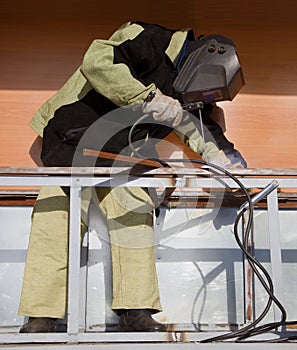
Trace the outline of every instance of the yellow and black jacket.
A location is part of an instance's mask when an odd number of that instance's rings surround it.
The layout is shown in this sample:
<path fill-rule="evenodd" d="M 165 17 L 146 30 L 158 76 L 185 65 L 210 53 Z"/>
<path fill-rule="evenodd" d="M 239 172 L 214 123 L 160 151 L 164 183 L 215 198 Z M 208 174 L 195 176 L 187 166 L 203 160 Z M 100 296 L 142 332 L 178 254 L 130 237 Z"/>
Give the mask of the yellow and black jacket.
<path fill-rule="evenodd" d="M 32 118 L 30 125 L 43 139 L 42 160 L 46 166 L 70 166 L 78 143 L 85 131 L 99 118 L 118 107 L 138 104 L 142 104 L 150 92 L 158 88 L 166 95 L 172 96 L 172 85 L 177 73 L 177 66 L 182 48 L 187 39 L 194 40 L 194 35 L 191 29 L 179 30 L 171 30 L 158 25 L 135 22 L 128 22 L 122 26 L 107 40 L 95 39 L 85 54 L 81 65 L 56 94 L 46 101 Z M 127 146 L 127 129 L 108 144 L 110 145 L 104 149 L 114 153 L 120 152 L 123 147 Z M 160 138 L 165 136 L 172 130 L 168 127 L 159 126 L 152 131 Z M 218 125 L 211 122 L 214 131 L 224 135 Z M 204 116 L 209 116 L 210 108 L 204 108 Z M 139 135 L 140 139 L 144 137 L 148 130 L 144 130 Z"/>

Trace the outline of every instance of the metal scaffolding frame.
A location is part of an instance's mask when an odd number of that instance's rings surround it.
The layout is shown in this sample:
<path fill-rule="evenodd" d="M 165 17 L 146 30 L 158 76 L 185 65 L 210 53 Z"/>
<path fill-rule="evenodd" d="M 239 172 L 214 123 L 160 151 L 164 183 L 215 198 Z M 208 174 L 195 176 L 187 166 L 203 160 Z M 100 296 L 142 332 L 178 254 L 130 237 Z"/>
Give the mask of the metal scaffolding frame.
<path fill-rule="evenodd" d="M 152 333 L 127 333 L 113 332 L 87 333 L 79 328 L 79 311 L 80 258 L 80 209 L 81 192 L 83 187 L 100 186 L 158 187 L 192 188 L 238 188 L 237 184 L 229 177 L 223 174 L 213 174 L 206 169 L 180 168 L 160 168 L 151 170 L 144 173 L 130 173 L 132 168 L 48 168 L 28 167 L 26 168 L 0 168 L 0 187 L 47 186 L 61 186 L 70 187 L 69 256 L 68 305 L 67 332 L 52 334 L 28 334 L 0 333 L 0 344 L 33 343 L 116 343 L 141 343 L 165 343 L 170 342 L 185 343 L 197 342 L 210 336 L 208 332 L 190 332 L 186 335 L 182 332 Z M 267 197 L 267 207 L 269 224 L 270 252 L 272 275 L 277 297 L 282 301 L 282 278 L 278 194 L 275 188 Z M 263 188 L 274 180 L 278 182 L 280 188 L 297 188 L 297 169 L 243 169 L 230 172 L 239 179 L 246 188 Z M 279 311 L 275 308 L 274 313 L 275 320 L 279 318 Z M 211 344 L 205 344 L 206 348 L 211 348 Z M 212 337 L 216 333 L 211 333 Z"/>

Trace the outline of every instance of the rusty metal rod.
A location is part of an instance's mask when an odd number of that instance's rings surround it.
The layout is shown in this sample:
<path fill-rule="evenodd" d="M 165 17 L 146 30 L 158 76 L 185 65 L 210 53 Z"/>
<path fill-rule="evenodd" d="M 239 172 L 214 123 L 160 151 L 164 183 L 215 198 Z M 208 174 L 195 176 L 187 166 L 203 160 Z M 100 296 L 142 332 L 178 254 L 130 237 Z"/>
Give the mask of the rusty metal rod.
<path fill-rule="evenodd" d="M 86 156 L 90 156 L 102 158 L 107 159 L 120 161 L 128 163 L 146 165 L 146 166 L 155 167 L 163 167 L 163 166 L 160 162 L 152 160 L 134 157 L 117 154 L 89 149 L 83 149 L 83 155 Z"/>

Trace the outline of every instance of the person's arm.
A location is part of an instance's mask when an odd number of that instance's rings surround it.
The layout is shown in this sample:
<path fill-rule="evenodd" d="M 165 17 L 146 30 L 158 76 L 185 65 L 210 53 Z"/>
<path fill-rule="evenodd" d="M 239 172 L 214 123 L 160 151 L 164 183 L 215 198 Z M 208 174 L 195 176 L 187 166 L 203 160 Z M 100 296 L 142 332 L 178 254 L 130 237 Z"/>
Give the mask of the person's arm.
<path fill-rule="evenodd" d="M 218 148 L 223 150 L 224 152 L 233 150 L 234 144 L 228 140 L 224 134 L 225 130 L 223 130 L 222 123 L 224 120 L 224 113 L 223 109 L 219 107 L 215 104 L 209 104 L 204 106 L 202 110 L 202 117 L 203 123 L 209 132 L 211 136 L 217 144 Z"/>
<path fill-rule="evenodd" d="M 133 103 L 142 103 L 146 98 L 150 92 L 156 89 L 156 85 L 152 83 L 146 86 L 132 75 L 128 66 L 123 63 L 114 64 L 114 51 L 119 45 L 128 40 L 132 40 L 144 30 L 140 25 L 134 23 L 133 25 L 128 24 L 118 29 L 109 40 L 94 40 L 85 54 L 81 68 L 82 72 L 95 90 L 109 99 L 118 106 L 121 106 Z"/>
<path fill-rule="evenodd" d="M 224 117 L 224 113 L 222 108 L 217 106 L 215 103 L 211 105 L 206 105 L 203 110 L 202 117 L 203 123 L 220 150 L 222 150 L 230 161 L 232 166 L 245 168 L 248 166 L 246 161 L 238 150 L 234 148 L 234 144 L 228 140 L 224 133 L 223 129 L 219 122 L 219 120 L 223 121 Z"/>

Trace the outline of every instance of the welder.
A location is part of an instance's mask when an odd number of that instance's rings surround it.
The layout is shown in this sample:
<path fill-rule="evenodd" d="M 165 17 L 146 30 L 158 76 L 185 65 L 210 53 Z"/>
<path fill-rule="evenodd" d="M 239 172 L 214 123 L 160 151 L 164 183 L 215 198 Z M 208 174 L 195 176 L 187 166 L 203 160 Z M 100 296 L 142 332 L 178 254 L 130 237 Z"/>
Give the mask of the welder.
<path fill-rule="evenodd" d="M 207 160 L 225 168 L 246 167 L 246 163 L 241 154 L 225 136 L 223 130 L 212 118 L 217 109 L 216 102 L 227 99 L 232 100 L 244 83 L 241 67 L 238 62 L 234 44 L 230 39 L 220 35 L 202 35 L 196 38 L 192 29 L 174 30 L 158 25 L 139 22 L 128 22 L 115 31 L 108 40 L 97 39 L 93 41 L 85 54 L 81 65 L 67 81 L 49 100 L 45 102 L 33 117 L 30 124 L 42 140 L 41 158 L 44 166 L 88 166 L 88 158 L 82 156 L 80 144 L 90 128 L 107 115 L 113 114 L 111 119 L 106 118 L 105 129 L 111 131 L 115 124 L 117 132 L 110 131 L 109 136 L 110 141 L 98 148 L 116 154 L 122 152 L 129 153 L 129 144 L 127 134 L 130 125 L 120 128 L 121 124 L 125 125 L 126 107 L 130 107 L 135 120 L 142 114 L 150 114 L 154 122 L 141 127 L 135 135 L 135 141 L 151 139 L 162 139 L 173 131 L 193 150 Z M 162 310 L 160 300 L 154 253 L 153 224 L 154 204 L 146 188 L 97 187 L 95 191 L 99 209 L 105 214 L 111 243 L 113 286 L 112 308 L 119 317 L 119 330 L 124 331 L 165 331 L 167 326 L 156 321 L 151 315 Z M 48 186 L 41 188 L 33 210 L 31 230 L 19 310 L 20 315 L 30 316 L 28 321 L 19 332 L 55 332 L 58 319 L 64 318 L 67 298 L 67 267 L 69 197 L 64 188 Z M 94 190 L 86 189 L 82 195 L 82 235 L 86 232 L 87 212 Z M 235 71 L 229 76 L 217 61 L 224 60 L 226 65 L 230 60 Z M 98 158 L 95 166 L 113 166 L 110 161 Z M 103 132 L 87 146 L 96 147 Z M 149 147 L 148 157 L 157 157 L 154 149 Z M 123 119 L 116 119 L 122 114 L 117 112 L 120 106 L 123 110 Z M 213 63 L 204 55 L 211 55 L 215 58 Z M 201 124 L 205 130 L 202 136 Z M 189 109 L 191 113 L 185 113 L 185 109 Z M 76 155 L 80 161 L 74 162 Z M 197 83 L 203 79 L 202 86 Z M 209 64 L 205 66 L 205 58 Z"/>

